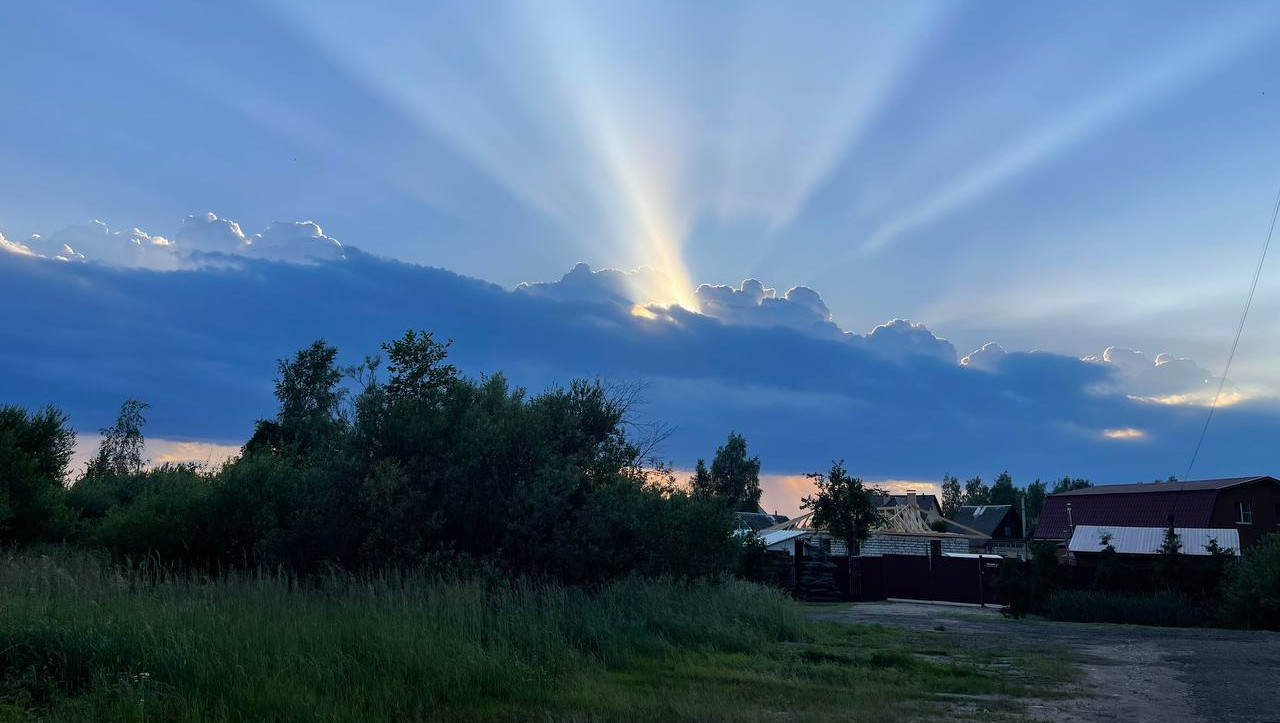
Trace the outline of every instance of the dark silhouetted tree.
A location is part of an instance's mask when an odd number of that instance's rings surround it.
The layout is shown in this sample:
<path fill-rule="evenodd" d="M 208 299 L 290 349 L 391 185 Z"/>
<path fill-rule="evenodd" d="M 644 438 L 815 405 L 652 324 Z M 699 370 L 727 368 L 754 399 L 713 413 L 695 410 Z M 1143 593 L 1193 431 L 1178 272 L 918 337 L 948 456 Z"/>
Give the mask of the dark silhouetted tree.
<path fill-rule="evenodd" d="M 1029 534 L 1033 532 L 1043 508 L 1046 492 L 1046 486 L 1041 480 L 1037 479 L 1026 487 L 1024 492 L 1026 500 L 1027 529 Z"/>
<path fill-rule="evenodd" d="M 1012 478 L 1006 470 L 999 474 L 991 487 L 988 498 L 990 504 L 997 505 L 1016 505 L 1018 500 L 1018 492 L 1014 486 Z"/>
<path fill-rule="evenodd" d="M 440 343 L 434 340 L 431 333 L 408 330 L 401 338 L 381 344 L 381 348 L 387 356 L 387 369 L 389 377 L 386 383 L 386 394 L 393 399 L 421 399 L 440 391 L 450 382 L 457 377 L 458 371 L 454 365 L 445 363 L 452 341 Z"/>
<path fill-rule="evenodd" d="M 873 527 L 884 519 L 876 504 L 877 497 L 884 494 L 877 489 L 866 487 L 861 479 L 849 475 L 841 462 L 833 462 L 828 474 L 810 473 L 806 475 L 814 484 L 817 492 L 803 498 L 801 508 L 813 511 L 812 526 L 827 530 L 833 536 L 844 541 L 850 556 L 856 555 L 860 543 L 868 538 Z"/>
<path fill-rule="evenodd" d="M 987 485 L 983 482 L 980 476 L 976 476 L 966 481 L 965 488 L 964 505 L 981 505 L 990 504 L 990 490 Z"/>
<path fill-rule="evenodd" d="M 1054 494 L 1088 488 L 1093 486 L 1089 480 L 1081 478 L 1072 478 L 1065 476 L 1059 480 L 1055 481 L 1049 493 Z"/>
<path fill-rule="evenodd" d="M 696 463 L 694 473 L 690 479 L 690 490 L 692 494 L 703 497 L 714 497 L 716 493 L 716 489 L 711 474 L 706 465 L 704 459 L 698 459 Z"/>
<path fill-rule="evenodd" d="M 942 497 L 941 501 L 943 517 L 950 519 L 956 514 L 964 503 L 964 491 L 957 477 L 948 474 L 944 476 L 941 488 Z"/>
<path fill-rule="evenodd" d="M 337 423 L 344 392 L 340 385 L 343 373 L 336 364 L 337 349 L 318 339 L 307 347 L 298 351 L 292 360 L 278 360 L 278 376 L 275 382 L 275 394 L 279 402 L 278 433 L 286 443 L 296 443 L 305 448 L 331 433 Z"/>
<path fill-rule="evenodd" d="M 731 431 L 725 444 L 718 448 L 712 462 L 710 473 L 716 496 L 738 511 L 753 512 L 758 511 L 761 492 L 759 484 L 760 457 L 748 457 L 747 443 L 744 436 Z"/>
<path fill-rule="evenodd" d="M 122 477 L 141 474 L 146 464 L 144 457 L 145 440 L 142 430 L 145 424 L 144 412 L 150 405 L 134 399 L 127 399 L 122 406 L 113 426 L 100 429 L 101 439 L 96 456 L 90 460 L 85 477 L 113 476 Z"/>
<path fill-rule="evenodd" d="M 32 415 L 18 406 L 2 406 L 0 410 L 0 543 L 24 543 L 57 540 L 69 530 L 69 517 L 64 501 L 67 467 L 74 449 L 75 435 L 68 425 L 66 416 L 51 406 Z"/>

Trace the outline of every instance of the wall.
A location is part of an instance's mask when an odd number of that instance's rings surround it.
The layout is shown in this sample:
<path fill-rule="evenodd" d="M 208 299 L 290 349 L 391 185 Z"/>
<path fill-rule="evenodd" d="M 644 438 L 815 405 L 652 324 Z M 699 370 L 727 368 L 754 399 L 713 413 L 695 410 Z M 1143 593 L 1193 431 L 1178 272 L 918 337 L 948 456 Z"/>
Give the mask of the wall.
<path fill-rule="evenodd" d="M 883 534 L 876 534 L 862 544 L 861 555 L 865 557 L 875 557 L 885 555 L 908 555 L 929 556 L 930 541 L 938 538 L 907 536 L 899 536 Z M 961 538 L 942 538 L 942 552 L 947 553 L 969 553 L 969 547 L 967 539 Z"/>
<path fill-rule="evenodd" d="M 1233 528 L 1238 531 L 1242 549 L 1247 549 L 1256 543 L 1263 536 L 1270 533 L 1280 533 L 1280 519 L 1277 519 L 1277 505 L 1280 505 L 1280 483 L 1269 480 L 1264 480 L 1252 484 L 1220 491 L 1213 509 L 1211 527 L 1218 528 Z M 1240 524 L 1236 522 L 1237 516 L 1236 503 L 1243 501 L 1252 503 L 1253 519 L 1252 524 Z"/>

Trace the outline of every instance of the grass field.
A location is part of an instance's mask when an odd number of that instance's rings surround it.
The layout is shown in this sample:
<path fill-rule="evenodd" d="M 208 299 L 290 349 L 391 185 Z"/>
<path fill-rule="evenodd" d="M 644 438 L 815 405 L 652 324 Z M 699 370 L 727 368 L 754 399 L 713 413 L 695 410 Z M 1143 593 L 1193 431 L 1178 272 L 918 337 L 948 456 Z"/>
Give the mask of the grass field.
<path fill-rule="evenodd" d="M 0 721 L 404 721 L 409 720 L 676 721 L 837 720 L 918 720 L 961 700 L 1041 695 L 1072 675 L 1069 667 L 1050 664 L 1048 654 L 976 652 L 942 633 L 928 636 L 883 628 L 807 622 L 804 609 L 775 591 L 742 582 L 683 584 L 626 580 L 590 594 L 577 589 L 485 578 L 450 580 L 413 576 L 354 578 L 338 574 L 304 586 L 283 575 L 225 577 L 215 581 L 112 567 L 84 554 L 57 551 L 48 556 L 12 553 L 0 561 Z M 1017 715 L 1016 699 L 999 710 Z"/>

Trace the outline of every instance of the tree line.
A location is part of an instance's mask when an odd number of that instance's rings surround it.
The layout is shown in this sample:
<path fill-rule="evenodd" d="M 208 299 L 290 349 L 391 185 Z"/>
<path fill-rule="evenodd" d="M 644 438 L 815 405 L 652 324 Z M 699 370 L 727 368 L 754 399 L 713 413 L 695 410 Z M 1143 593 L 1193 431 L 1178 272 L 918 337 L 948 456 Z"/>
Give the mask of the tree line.
<path fill-rule="evenodd" d="M 1016 486 L 1007 470 L 999 473 L 991 485 L 987 485 L 980 476 L 975 476 L 962 483 L 953 475 L 945 475 L 941 484 L 941 509 L 943 517 L 950 519 L 964 506 L 993 505 L 1010 505 L 1021 511 L 1024 502 L 1028 534 L 1033 533 L 1048 495 L 1091 487 L 1092 483 L 1088 479 L 1065 476 L 1048 484 L 1038 479 L 1022 488 Z"/>
<path fill-rule="evenodd" d="M 144 456 L 145 403 L 127 400 L 84 471 L 69 486 L 66 482 L 76 437 L 65 414 L 53 408 L 32 412 L 13 406 L 0 407 L 0 544 L 67 542 L 105 549 L 118 556 L 156 556 L 171 563 L 211 569 L 232 566 L 277 566 L 304 573 L 334 565 L 350 569 L 393 566 L 481 564 L 569 583 L 591 583 L 629 574 L 693 577 L 737 572 L 746 551 L 732 512 L 758 509 L 760 458 L 749 456 L 744 437 L 732 433 L 708 466 L 700 462 L 689 485 L 651 455 L 663 432 L 634 418 L 638 388 L 581 380 L 535 394 L 511 385 L 502 374 L 467 379 L 448 360 L 449 344 L 414 330 L 380 347 L 381 355 L 347 368 L 337 364 L 338 349 L 320 340 L 278 362 L 274 391 L 279 408 L 271 418 L 260 420 L 238 456 L 210 470 L 194 464 L 147 465 Z"/>

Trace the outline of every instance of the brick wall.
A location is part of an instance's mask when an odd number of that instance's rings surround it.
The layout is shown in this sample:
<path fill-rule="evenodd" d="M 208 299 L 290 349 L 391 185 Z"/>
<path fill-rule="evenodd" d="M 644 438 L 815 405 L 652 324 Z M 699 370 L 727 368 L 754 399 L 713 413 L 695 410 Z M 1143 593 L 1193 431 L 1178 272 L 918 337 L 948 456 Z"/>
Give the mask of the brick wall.
<path fill-rule="evenodd" d="M 925 537 L 913 537 L 876 534 L 862 544 L 861 555 L 867 557 L 876 557 L 888 554 L 928 556 L 931 538 Z M 942 552 L 947 553 L 969 553 L 968 541 L 962 538 L 942 538 Z"/>

